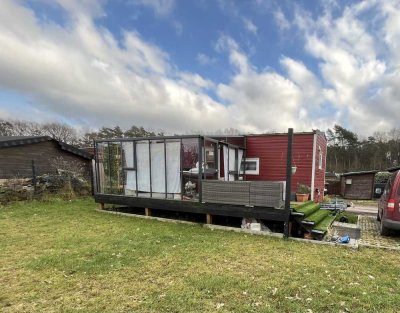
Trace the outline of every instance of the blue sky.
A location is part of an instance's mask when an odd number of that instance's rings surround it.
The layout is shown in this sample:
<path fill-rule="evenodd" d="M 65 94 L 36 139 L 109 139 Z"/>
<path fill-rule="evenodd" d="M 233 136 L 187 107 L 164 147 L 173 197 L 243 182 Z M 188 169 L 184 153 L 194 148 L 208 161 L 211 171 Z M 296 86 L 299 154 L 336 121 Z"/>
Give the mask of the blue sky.
<path fill-rule="evenodd" d="M 300 132 L 317 128 L 325 130 L 337 123 L 365 135 L 398 127 L 400 95 L 397 90 L 400 85 L 400 4 L 394 0 L 373 1 L 273 1 L 251 0 L 246 1 L 214 0 L 185 1 L 181 0 L 115 0 L 111 1 L 81 0 L 5 0 L 0 2 L 0 119 L 16 118 L 38 121 L 60 121 L 84 128 L 94 128 L 118 124 L 124 127 L 134 125 L 163 130 L 168 133 L 211 132 L 232 127 L 244 132 L 285 131 L 289 126 Z"/>

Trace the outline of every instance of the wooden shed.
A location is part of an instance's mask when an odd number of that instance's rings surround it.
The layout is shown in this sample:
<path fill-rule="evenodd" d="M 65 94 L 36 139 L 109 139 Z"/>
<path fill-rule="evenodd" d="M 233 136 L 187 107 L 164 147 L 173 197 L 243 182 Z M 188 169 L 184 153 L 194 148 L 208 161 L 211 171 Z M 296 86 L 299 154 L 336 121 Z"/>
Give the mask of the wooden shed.
<path fill-rule="evenodd" d="M 360 172 L 353 172 L 345 173 L 341 175 L 341 196 L 346 199 L 359 200 L 369 200 L 373 198 L 374 192 L 374 187 L 375 175 L 378 171 L 362 171 Z"/>
<path fill-rule="evenodd" d="M 60 167 L 60 162 L 62 162 L 64 168 L 73 167 L 82 169 L 84 177 L 90 178 L 91 166 L 91 161 L 92 157 L 86 152 L 75 147 L 53 139 L 47 136 L 8 136 L 4 137 L 0 137 L 0 179 L 21 178 L 29 178 L 33 176 L 39 176 L 45 174 L 55 173 Z"/>

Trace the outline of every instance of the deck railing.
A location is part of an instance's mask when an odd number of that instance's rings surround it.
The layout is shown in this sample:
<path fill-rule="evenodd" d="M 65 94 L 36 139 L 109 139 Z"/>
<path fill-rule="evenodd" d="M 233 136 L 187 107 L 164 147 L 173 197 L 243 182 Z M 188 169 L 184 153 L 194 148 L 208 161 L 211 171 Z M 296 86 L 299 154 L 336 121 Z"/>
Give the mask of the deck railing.
<path fill-rule="evenodd" d="M 224 204 L 241 205 L 252 207 L 265 207 L 282 208 L 284 203 L 284 198 L 285 182 L 259 181 L 234 181 L 202 180 L 202 201 L 210 203 L 220 203 Z"/>

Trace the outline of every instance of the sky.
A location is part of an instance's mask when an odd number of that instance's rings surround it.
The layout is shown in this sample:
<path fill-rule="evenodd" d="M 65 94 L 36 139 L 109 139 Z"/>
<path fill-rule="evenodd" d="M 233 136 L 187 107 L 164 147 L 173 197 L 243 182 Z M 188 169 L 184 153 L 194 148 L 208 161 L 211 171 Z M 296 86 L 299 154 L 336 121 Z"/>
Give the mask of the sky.
<path fill-rule="evenodd" d="M 295 131 L 325 130 L 337 123 L 364 136 L 399 126 L 400 114 L 400 0 L 341 1 L 241 0 L 103 0 L 0 0 L 0 118 L 29 120 L 40 122 L 56 121 L 84 128 L 119 125 L 124 128 L 134 125 L 170 133 L 210 133 L 223 129 L 234 128 L 244 133 L 281 132 L 292 126 Z"/>

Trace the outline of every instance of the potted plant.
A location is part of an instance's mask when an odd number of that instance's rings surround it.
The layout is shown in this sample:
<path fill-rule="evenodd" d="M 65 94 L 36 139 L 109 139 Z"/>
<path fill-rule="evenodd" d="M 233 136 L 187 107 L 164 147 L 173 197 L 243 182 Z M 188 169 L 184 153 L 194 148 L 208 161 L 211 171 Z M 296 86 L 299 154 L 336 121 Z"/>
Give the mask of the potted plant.
<path fill-rule="evenodd" d="M 309 196 L 310 192 L 310 187 L 306 185 L 302 184 L 299 183 L 297 186 L 296 197 L 296 201 L 300 202 L 304 202 L 308 201 Z"/>

